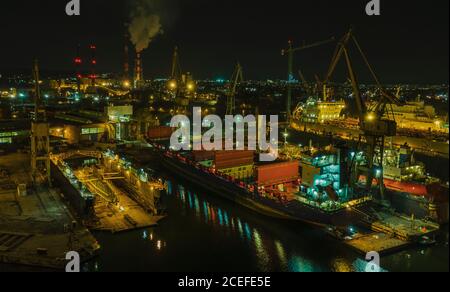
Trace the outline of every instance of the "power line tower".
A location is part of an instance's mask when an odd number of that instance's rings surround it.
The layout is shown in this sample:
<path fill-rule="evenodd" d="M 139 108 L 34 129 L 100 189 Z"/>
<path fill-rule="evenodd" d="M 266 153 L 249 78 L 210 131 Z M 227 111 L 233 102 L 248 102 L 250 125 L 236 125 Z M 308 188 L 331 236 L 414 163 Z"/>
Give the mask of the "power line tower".
<path fill-rule="evenodd" d="M 35 110 L 31 128 L 31 162 L 32 180 L 35 185 L 41 182 L 51 185 L 50 160 L 50 150 L 49 129 L 49 125 L 47 121 L 45 109 L 41 104 L 39 69 L 38 61 L 35 60 L 33 68 L 33 74 L 35 85 L 35 94 L 34 98 L 35 104 Z"/>
<path fill-rule="evenodd" d="M 236 107 L 236 102 L 235 100 L 237 88 L 240 83 L 244 81 L 243 76 L 243 71 L 242 66 L 238 63 L 236 66 L 235 70 L 230 80 L 229 89 L 229 90 L 227 94 L 227 104 L 226 115 L 234 115 Z"/>

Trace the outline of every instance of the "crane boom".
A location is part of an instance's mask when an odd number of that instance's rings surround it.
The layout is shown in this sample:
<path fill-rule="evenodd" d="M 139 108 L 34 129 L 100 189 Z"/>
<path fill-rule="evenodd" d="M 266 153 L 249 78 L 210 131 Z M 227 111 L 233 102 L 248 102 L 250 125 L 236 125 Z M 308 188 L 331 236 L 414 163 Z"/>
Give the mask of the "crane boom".
<path fill-rule="evenodd" d="M 310 94 L 311 96 L 313 89 L 311 85 L 306 79 L 301 69 L 300 68 L 299 73 L 300 79 L 302 83 L 301 84 L 303 88 L 309 96 Z"/>
<path fill-rule="evenodd" d="M 312 44 L 307 45 L 303 45 L 303 46 L 291 49 L 293 53 L 294 52 L 295 52 L 312 48 L 327 44 L 332 42 L 336 40 L 335 39 L 333 36 L 332 38 L 322 41 L 317 42 Z"/>
<path fill-rule="evenodd" d="M 302 46 L 295 48 L 293 46 L 292 41 L 288 41 L 288 48 L 283 50 L 282 51 L 282 56 L 288 56 L 288 68 L 287 91 L 287 102 L 286 106 L 287 114 L 287 120 L 288 124 L 290 123 L 292 114 L 291 109 L 292 111 L 292 84 L 294 80 L 294 53 L 300 51 L 313 48 L 327 44 L 336 41 L 334 37 L 330 38 L 330 39 L 322 41 L 307 45 Z"/>
<path fill-rule="evenodd" d="M 243 75 L 243 71 L 242 67 L 239 62 L 236 66 L 235 70 L 230 80 L 229 89 L 227 95 L 227 104 L 226 115 L 233 115 L 235 111 L 236 107 L 235 97 L 236 97 L 237 88 L 240 83 L 244 81 Z"/>

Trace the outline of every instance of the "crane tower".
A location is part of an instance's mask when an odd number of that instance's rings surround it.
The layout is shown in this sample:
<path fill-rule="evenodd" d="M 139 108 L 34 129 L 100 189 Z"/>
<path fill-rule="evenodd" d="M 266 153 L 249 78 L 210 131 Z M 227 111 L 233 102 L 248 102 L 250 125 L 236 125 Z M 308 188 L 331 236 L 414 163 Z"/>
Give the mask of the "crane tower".
<path fill-rule="evenodd" d="M 40 82 L 38 61 L 36 60 L 33 67 L 33 74 L 35 85 L 35 94 L 34 98 L 35 104 L 35 111 L 31 126 L 31 163 L 32 179 L 34 184 L 46 183 L 51 186 L 50 159 L 49 125 L 46 116 L 45 107 L 41 106 Z"/>

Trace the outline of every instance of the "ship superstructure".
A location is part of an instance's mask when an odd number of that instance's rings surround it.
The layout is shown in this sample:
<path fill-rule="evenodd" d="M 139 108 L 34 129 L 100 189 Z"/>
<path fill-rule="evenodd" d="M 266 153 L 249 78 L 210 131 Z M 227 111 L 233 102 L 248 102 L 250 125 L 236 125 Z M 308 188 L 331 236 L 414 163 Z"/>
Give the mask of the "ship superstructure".
<path fill-rule="evenodd" d="M 448 127 L 445 127 L 445 121 L 437 116 L 436 109 L 432 105 L 428 105 L 423 101 L 418 100 L 413 102 L 408 102 L 405 104 L 400 106 L 396 105 L 389 106 L 388 110 L 386 113 L 386 118 L 392 119 L 396 121 L 399 128 L 406 129 L 422 131 L 429 131 L 447 133 L 449 131 Z"/>
<path fill-rule="evenodd" d="M 344 118 L 343 112 L 346 107 L 346 103 L 342 100 L 334 101 L 325 101 L 318 99 L 314 98 L 310 98 L 303 104 L 298 106 L 295 112 L 295 117 L 299 120 L 303 122 L 310 123 L 323 123 L 332 121 L 336 120 L 340 120 Z"/>

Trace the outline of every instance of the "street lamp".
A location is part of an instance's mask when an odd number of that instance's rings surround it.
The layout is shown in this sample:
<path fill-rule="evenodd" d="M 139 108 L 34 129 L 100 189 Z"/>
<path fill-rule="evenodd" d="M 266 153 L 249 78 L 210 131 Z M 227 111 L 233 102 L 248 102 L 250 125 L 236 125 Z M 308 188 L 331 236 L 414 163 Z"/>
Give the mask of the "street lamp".
<path fill-rule="evenodd" d="M 177 82 L 175 80 L 171 80 L 169 83 L 169 89 L 171 90 L 175 90 L 177 87 Z"/>

